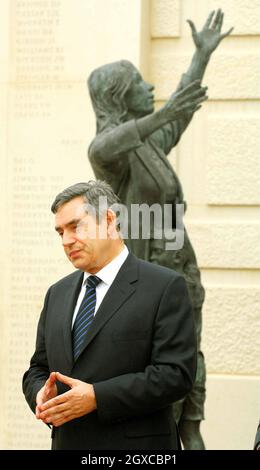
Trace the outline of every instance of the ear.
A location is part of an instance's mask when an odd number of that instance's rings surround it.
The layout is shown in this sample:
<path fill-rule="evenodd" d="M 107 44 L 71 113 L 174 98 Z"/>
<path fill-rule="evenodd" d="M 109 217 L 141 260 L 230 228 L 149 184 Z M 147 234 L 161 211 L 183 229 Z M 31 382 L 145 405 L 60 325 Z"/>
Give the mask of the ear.
<path fill-rule="evenodd" d="M 119 234 L 117 230 L 117 219 L 116 214 L 112 209 L 108 209 L 107 212 L 107 230 L 108 238 L 113 239 L 117 239 L 119 238 Z"/>

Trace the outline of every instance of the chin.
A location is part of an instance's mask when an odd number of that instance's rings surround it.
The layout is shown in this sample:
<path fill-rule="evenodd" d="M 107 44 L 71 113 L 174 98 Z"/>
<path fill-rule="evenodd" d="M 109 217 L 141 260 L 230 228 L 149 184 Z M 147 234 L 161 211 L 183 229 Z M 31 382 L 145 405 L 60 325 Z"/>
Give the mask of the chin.
<path fill-rule="evenodd" d="M 77 269 L 82 269 L 82 265 L 83 263 L 78 259 L 74 259 L 76 260 L 70 260 L 73 266 Z"/>
<path fill-rule="evenodd" d="M 147 108 L 147 109 L 143 111 L 138 114 L 138 118 L 141 118 L 151 114 L 154 112 L 154 108 L 153 106 L 149 108 Z"/>
<path fill-rule="evenodd" d="M 153 105 L 147 110 L 146 115 L 148 114 L 152 114 L 154 111 L 154 106 Z"/>
<path fill-rule="evenodd" d="M 75 268 L 85 272 L 85 271 L 90 272 L 91 272 L 91 263 L 86 263 L 86 261 L 78 259 L 78 260 L 73 261 L 73 263 L 72 263 Z"/>
<path fill-rule="evenodd" d="M 72 264 L 74 268 L 79 269 L 81 269 L 79 265 L 79 263 L 73 261 L 73 263 L 71 260 L 71 264 Z"/>

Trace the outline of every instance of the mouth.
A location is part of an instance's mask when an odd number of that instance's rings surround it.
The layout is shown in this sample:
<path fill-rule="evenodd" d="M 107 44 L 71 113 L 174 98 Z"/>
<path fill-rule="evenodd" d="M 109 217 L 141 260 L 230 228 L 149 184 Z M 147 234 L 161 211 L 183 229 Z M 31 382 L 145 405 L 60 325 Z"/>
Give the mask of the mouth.
<path fill-rule="evenodd" d="M 74 250 L 69 253 L 69 258 L 73 259 L 77 257 L 78 257 L 79 254 L 81 250 Z"/>

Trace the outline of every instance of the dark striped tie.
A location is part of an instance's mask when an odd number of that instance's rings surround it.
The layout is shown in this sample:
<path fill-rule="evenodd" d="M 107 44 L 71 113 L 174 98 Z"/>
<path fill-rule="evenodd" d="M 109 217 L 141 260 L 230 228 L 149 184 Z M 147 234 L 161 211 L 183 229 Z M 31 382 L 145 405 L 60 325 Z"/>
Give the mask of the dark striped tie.
<path fill-rule="evenodd" d="M 96 303 L 96 286 L 102 281 L 96 276 L 92 275 L 87 278 L 85 295 L 79 308 L 74 324 L 72 332 L 72 340 L 74 360 L 76 360 L 81 353 L 82 347 L 87 331 L 91 324 L 93 320 Z"/>

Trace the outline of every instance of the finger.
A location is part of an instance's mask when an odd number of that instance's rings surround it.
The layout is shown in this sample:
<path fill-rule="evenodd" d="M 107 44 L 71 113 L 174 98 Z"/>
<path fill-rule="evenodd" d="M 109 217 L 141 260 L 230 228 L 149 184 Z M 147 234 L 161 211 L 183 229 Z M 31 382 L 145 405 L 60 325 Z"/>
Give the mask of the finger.
<path fill-rule="evenodd" d="M 227 36 L 230 35 L 234 28 L 233 26 L 232 28 L 231 28 L 225 33 L 224 33 L 219 37 L 222 39 Z"/>
<path fill-rule="evenodd" d="M 213 10 L 209 15 L 203 28 L 203 30 L 208 29 L 210 25 L 212 19 L 215 13 L 215 10 Z"/>
<path fill-rule="evenodd" d="M 206 96 L 195 101 L 189 101 L 189 102 L 182 105 L 179 109 L 180 113 L 182 111 L 191 111 L 193 112 L 196 107 L 202 103 L 202 102 L 207 100 L 208 99 Z"/>
<path fill-rule="evenodd" d="M 37 394 L 36 399 L 36 405 L 38 406 L 42 404 L 43 403 L 43 399 L 41 394 Z"/>
<path fill-rule="evenodd" d="M 75 379 L 72 378 L 64 375 L 58 372 L 56 372 L 56 376 L 57 380 L 61 382 L 66 384 L 72 388 L 75 384 Z"/>
<path fill-rule="evenodd" d="M 70 415 L 62 418 L 55 419 L 55 421 L 53 423 L 54 426 L 57 427 L 61 426 L 62 425 L 67 422 L 71 421 L 71 420 L 75 419 L 76 416 L 74 415 Z"/>
<path fill-rule="evenodd" d="M 213 23 L 212 25 L 212 29 L 216 29 L 219 23 L 222 13 L 221 9 L 218 9 Z"/>
<path fill-rule="evenodd" d="M 194 113 L 199 110 L 202 106 L 203 105 L 199 105 L 194 109 Z"/>
<path fill-rule="evenodd" d="M 41 411 L 45 411 L 45 410 L 56 406 L 66 402 L 70 398 L 71 394 L 70 391 L 53 398 L 42 404 L 41 409 Z"/>
<path fill-rule="evenodd" d="M 207 91 L 207 87 L 202 87 L 204 88 L 199 88 L 199 89 L 194 91 L 187 94 L 181 98 L 178 99 L 178 102 L 181 106 L 182 103 L 186 103 L 188 101 L 193 101 L 201 97 L 205 97 L 206 91 Z"/>
<path fill-rule="evenodd" d="M 194 35 L 198 33 L 197 32 L 195 25 L 191 20 L 187 20 L 188 25 L 189 24 L 192 31 L 193 36 Z"/>
<path fill-rule="evenodd" d="M 201 96 L 205 96 L 206 93 L 208 89 L 208 87 L 200 87 L 200 88 L 190 93 L 189 93 L 188 97 L 193 99 Z"/>
<path fill-rule="evenodd" d="M 185 87 L 180 89 L 179 91 L 173 93 L 166 104 L 166 106 L 171 106 L 178 98 L 178 102 L 179 101 L 188 94 L 195 90 L 201 89 L 200 88 L 200 86 L 201 80 L 195 80 Z"/>
<path fill-rule="evenodd" d="M 203 102 L 207 100 L 208 98 L 208 96 L 200 96 L 202 97 L 198 97 L 197 99 L 190 100 L 188 104 L 191 106 L 195 106 L 194 107 Z"/>
<path fill-rule="evenodd" d="M 47 380 L 46 379 L 46 384 L 49 383 L 53 383 L 54 380 L 55 382 L 56 378 L 56 374 L 55 372 L 51 372 Z"/>
<path fill-rule="evenodd" d="M 221 13 L 221 17 L 220 18 L 217 27 L 216 25 L 216 30 L 217 32 L 221 32 L 222 24 L 223 26 L 224 13 Z"/>
<path fill-rule="evenodd" d="M 179 107 L 176 111 L 176 114 L 177 112 L 179 116 L 180 115 L 183 113 L 189 112 L 193 112 L 194 105 L 193 107 L 193 105 L 190 101 L 189 103 L 184 104 Z"/>
<path fill-rule="evenodd" d="M 50 379 L 50 381 L 49 382 L 45 384 L 45 393 L 47 399 L 53 392 L 53 388 L 55 385 L 56 380 Z M 44 401 L 46 401 L 45 399 Z"/>
<path fill-rule="evenodd" d="M 197 106 L 198 104 L 199 106 L 199 104 L 204 102 L 208 100 L 208 96 L 204 96 L 199 98 L 193 103 Z"/>
<path fill-rule="evenodd" d="M 58 415 L 54 414 L 53 415 L 48 417 L 44 419 L 41 420 L 46 424 L 51 424 L 55 425 L 55 422 L 58 420 L 64 420 L 64 417 L 62 415 Z"/>
<path fill-rule="evenodd" d="M 56 374 L 55 372 L 51 372 L 48 379 L 46 380 L 45 385 L 46 388 L 49 388 L 55 383 L 56 379 Z"/>
<path fill-rule="evenodd" d="M 49 380 L 51 384 L 55 383 L 56 379 L 56 372 L 51 372 L 51 373 L 48 380 Z"/>
<path fill-rule="evenodd" d="M 71 413 L 71 407 L 67 404 L 69 403 L 63 403 L 56 406 L 54 406 L 51 408 L 45 410 L 40 413 L 40 419 L 44 420 L 48 418 L 52 417 L 55 415 L 64 414 L 68 413 L 67 414 Z"/>
<path fill-rule="evenodd" d="M 40 406 L 36 406 L 35 413 L 37 419 L 40 419 L 40 415 L 41 411 L 39 407 Z"/>
<path fill-rule="evenodd" d="M 185 87 L 181 89 L 178 93 L 173 95 L 173 99 L 175 99 L 177 96 L 180 97 L 199 88 L 200 88 L 200 85 L 201 81 L 199 80 L 195 80 Z"/>
<path fill-rule="evenodd" d="M 73 419 L 73 418 L 69 419 L 63 420 L 59 420 L 55 421 L 56 422 L 52 424 L 57 428 L 60 426 Z"/>
<path fill-rule="evenodd" d="M 66 410 L 68 411 L 62 411 L 54 412 L 50 415 L 46 416 L 45 418 L 41 418 L 43 422 L 47 423 L 45 424 L 51 423 L 56 426 L 56 422 L 57 424 L 59 421 L 60 424 L 73 419 L 76 417 L 76 414 L 71 412 L 71 410 Z"/>
<path fill-rule="evenodd" d="M 197 81 L 194 81 L 187 86 L 183 88 L 179 89 L 180 90 L 176 92 L 176 91 L 172 94 L 168 101 L 170 104 L 177 99 L 179 100 L 188 93 L 198 89 L 200 88 L 200 80 L 195 80 Z"/>

